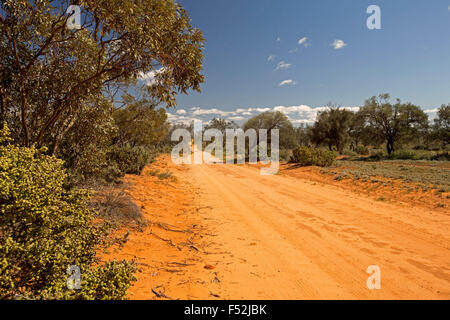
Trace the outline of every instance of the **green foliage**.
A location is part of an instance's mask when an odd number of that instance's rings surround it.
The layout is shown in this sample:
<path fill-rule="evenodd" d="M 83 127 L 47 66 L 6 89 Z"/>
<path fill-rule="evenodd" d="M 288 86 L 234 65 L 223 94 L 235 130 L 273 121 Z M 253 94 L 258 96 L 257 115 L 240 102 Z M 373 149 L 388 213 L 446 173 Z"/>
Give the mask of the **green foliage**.
<path fill-rule="evenodd" d="M 398 98 L 395 104 L 391 103 L 389 94 L 382 94 L 377 97 L 374 96 L 366 101 L 364 106 L 360 110 L 366 119 L 367 125 L 370 129 L 375 140 L 382 138 L 386 143 L 386 150 L 389 155 L 396 150 L 396 144 L 406 136 L 409 140 L 426 132 L 428 125 L 428 116 L 419 107 L 409 103 L 403 104 Z"/>
<path fill-rule="evenodd" d="M 291 159 L 292 162 L 297 163 L 303 166 L 309 166 L 313 165 L 314 166 L 327 167 L 333 165 L 336 159 L 336 155 L 333 151 L 323 150 L 316 148 L 301 146 L 293 151 L 293 155 Z"/>
<path fill-rule="evenodd" d="M 357 154 L 362 155 L 369 155 L 370 153 L 370 152 L 369 148 L 365 146 L 360 145 L 356 147 L 355 146 L 354 150 Z"/>
<path fill-rule="evenodd" d="M 152 160 L 154 155 L 145 147 L 118 146 L 114 146 L 110 148 L 107 154 L 107 160 L 109 164 L 113 166 L 116 165 L 119 171 L 124 174 L 140 174 L 146 165 Z"/>
<path fill-rule="evenodd" d="M 71 122 L 71 118 L 78 113 L 83 106 L 95 102 L 100 96 L 112 96 L 125 86 L 131 85 L 139 86 L 138 79 L 146 82 L 143 88 L 153 99 L 169 107 L 174 106 L 177 93 L 186 93 L 190 90 L 200 91 L 200 85 L 205 79 L 201 73 L 202 67 L 204 41 L 201 31 L 191 26 L 189 16 L 179 3 L 172 0 L 148 0 L 144 1 L 128 0 L 115 1 L 105 0 L 85 0 L 76 2 L 82 8 L 83 24 L 80 30 L 68 30 L 66 24 L 68 17 L 66 13 L 69 2 L 49 0 L 5 0 L 0 3 L 1 18 L 0 57 L 0 67 L 2 71 L 2 81 L 0 85 L 0 119 L 7 119 L 16 140 L 26 146 L 33 144 L 51 146 L 59 140 L 59 133 L 64 132 Z"/>
<path fill-rule="evenodd" d="M 397 150 L 390 154 L 389 159 L 398 160 L 419 160 L 420 158 L 416 152 L 407 150 Z"/>
<path fill-rule="evenodd" d="M 68 191 L 63 188 L 66 175 L 62 160 L 42 154 L 47 150 L 6 145 L 8 130 L 4 128 L 0 135 L 0 190 L 0 299 L 12 299 L 20 297 L 28 299 L 123 299 L 134 277 L 135 267 L 133 263 L 123 262 L 112 262 L 105 265 L 98 265 L 96 258 L 96 251 L 101 243 L 106 230 L 104 225 L 94 226 L 95 213 L 87 207 L 88 194 L 86 190 Z M 71 290 L 67 289 L 67 267 L 75 265 L 81 269 L 81 290 Z"/>
<path fill-rule="evenodd" d="M 249 129 L 254 129 L 258 133 L 260 129 L 267 129 L 267 134 L 268 142 L 270 145 L 271 134 L 272 129 L 279 129 L 279 145 L 280 149 L 285 148 L 295 148 L 298 144 L 296 140 L 296 134 L 295 130 L 292 125 L 291 121 L 280 111 L 274 112 L 264 112 L 248 120 L 243 126 L 243 130 L 246 131 Z"/>
<path fill-rule="evenodd" d="M 374 161 L 380 161 L 386 158 L 386 155 L 381 151 L 373 151 L 367 159 L 367 160 Z"/>
<path fill-rule="evenodd" d="M 220 118 L 213 118 L 205 128 L 205 130 L 212 129 L 216 129 L 220 131 L 225 136 L 226 133 L 226 129 L 237 129 L 238 125 L 233 121 L 228 121 L 224 119 Z"/>
<path fill-rule="evenodd" d="M 134 262 L 116 261 L 110 261 L 98 268 L 90 269 L 82 279 L 81 286 L 81 292 L 75 298 L 79 299 L 100 300 L 115 300 L 124 299 L 127 291 L 129 288 L 132 282 L 136 281 L 134 274 L 138 271 Z M 85 285 L 86 289 L 83 288 Z"/>
<path fill-rule="evenodd" d="M 157 109 L 157 104 L 146 99 L 138 100 L 131 96 L 127 95 L 124 97 L 125 103 L 125 108 L 121 109 L 116 109 L 113 114 L 114 119 L 118 129 L 116 141 L 117 144 L 122 145 L 128 144 L 132 146 L 140 146 L 149 147 L 155 145 L 161 141 L 167 133 L 169 129 L 169 125 L 167 122 L 167 115 L 165 109 L 161 108 Z"/>
<path fill-rule="evenodd" d="M 280 160 L 285 161 L 290 161 L 293 155 L 293 151 L 289 149 L 281 149 L 279 152 L 279 154 Z"/>
<path fill-rule="evenodd" d="M 439 161 L 450 161 L 450 153 L 448 152 L 442 152 L 444 153 L 439 153 L 430 157 L 430 160 Z"/>
<path fill-rule="evenodd" d="M 320 144 L 324 144 L 328 146 L 331 151 L 333 145 L 339 153 L 342 154 L 345 145 L 349 138 L 349 130 L 353 115 L 351 111 L 332 106 L 328 106 L 328 109 L 319 113 L 312 129 L 312 141 L 318 145 Z"/>
<path fill-rule="evenodd" d="M 98 103 L 96 107 L 89 106 L 83 106 L 77 116 L 73 118 L 73 125 L 64 134 L 58 146 L 53 145 L 54 154 L 58 157 L 65 160 L 65 165 L 69 170 L 70 178 L 73 184 L 81 183 L 88 180 L 96 179 L 100 180 L 104 179 L 109 181 L 115 179 L 114 176 L 120 176 L 120 173 L 114 175 L 111 164 L 108 164 L 106 155 L 108 148 L 112 143 L 113 137 L 117 136 L 117 128 L 112 113 L 115 107 L 105 99 L 101 99 Z"/>
<path fill-rule="evenodd" d="M 433 139 L 438 141 L 441 147 L 444 147 L 450 144 L 450 104 L 446 105 L 442 105 L 439 109 L 437 114 L 438 116 L 434 121 L 434 123 L 431 134 Z"/>

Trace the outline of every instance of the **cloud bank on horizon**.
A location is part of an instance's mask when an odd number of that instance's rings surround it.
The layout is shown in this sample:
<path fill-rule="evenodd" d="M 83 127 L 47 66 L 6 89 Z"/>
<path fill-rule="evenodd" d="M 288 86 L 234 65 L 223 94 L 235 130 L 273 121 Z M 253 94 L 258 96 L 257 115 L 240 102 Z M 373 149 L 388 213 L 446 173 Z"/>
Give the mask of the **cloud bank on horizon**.
<path fill-rule="evenodd" d="M 240 125 L 244 123 L 249 119 L 263 112 L 272 112 L 279 111 L 283 113 L 287 116 L 294 126 L 305 125 L 311 124 L 315 122 L 318 112 L 326 110 L 328 106 L 316 107 L 315 108 L 305 105 L 300 105 L 296 106 L 285 106 L 263 107 L 238 108 L 231 111 L 227 111 L 216 108 L 202 108 L 198 107 L 182 108 L 172 112 L 167 112 L 169 122 L 176 124 L 184 124 L 188 125 L 193 121 L 201 121 L 206 124 L 214 118 L 221 118 L 229 121 L 233 121 Z M 429 114 L 432 119 L 438 110 L 437 108 L 433 109 L 423 110 L 428 114 Z M 355 112 L 359 110 L 360 106 L 344 106 L 343 108 Z"/>
<path fill-rule="evenodd" d="M 285 114 L 294 125 L 309 124 L 313 123 L 315 120 L 318 112 L 326 109 L 326 106 L 314 108 L 306 105 L 300 105 L 298 106 L 284 106 L 248 108 L 238 108 L 232 111 L 226 111 L 215 108 L 203 109 L 199 107 L 194 107 L 187 109 L 180 109 L 175 112 L 168 112 L 168 120 L 173 123 L 178 123 L 189 124 L 193 121 L 197 120 L 206 123 L 215 118 L 221 118 L 241 124 L 245 123 L 249 119 L 263 112 L 272 112 L 279 111 Z M 357 111 L 360 107 L 343 107 L 352 111 Z"/>

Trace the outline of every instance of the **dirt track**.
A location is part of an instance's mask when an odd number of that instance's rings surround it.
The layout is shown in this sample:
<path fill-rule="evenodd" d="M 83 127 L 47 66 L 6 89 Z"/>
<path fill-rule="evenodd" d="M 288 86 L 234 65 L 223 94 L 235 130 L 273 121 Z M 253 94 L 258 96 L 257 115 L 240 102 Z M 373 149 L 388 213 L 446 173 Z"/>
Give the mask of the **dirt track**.
<path fill-rule="evenodd" d="M 450 299 L 450 217 L 448 213 L 382 203 L 337 187 L 292 177 L 282 173 L 274 176 L 262 176 L 256 167 L 249 165 L 204 165 L 184 165 L 175 173 L 181 181 L 189 181 L 194 197 L 189 205 L 199 208 L 191 218 L 203 224 L 210 236 L 202 236 L 202 241 L 207 244 L 198 252 L 174 250 L 170 258 L 185 261 L 195 261 L 199 266 L 190 268 L 180 275 L 172 274 L 164 282 L 165 293 L 173 298 L 207 299 L 217 297 L 224 299 Z M 367 290 L 366 281 L 369 276 L 365 271 L 370 264 L 381 267 L 381 290 Z M 143 277 L 136 285 L 134 298 L 150 298 L 148 288 L 162 281 Z M 140 251 L 141 255 L 153 255 L 153 259 L 169 259 L 167 250 L 153 250 L 147 253 Z M 190 282 L 188 289 L 178 284 Z M 206 262 L 213 270 L 203 268 Z M 170 222 L 171 217 L 164 217 Z"/>
<path fill-rule="evenodd" d="M 203 192 L 202 203 L 213 208 L 209 213 L 217 226 L 218 242 L 242 262 L 225 267 L 222 274 L 229 286 L 226 290 L 231 298 L 273 299 L 358 298 L 419 298 L 450 298 L 450 216 L 423 211 L 419 209 L 399 207 L 374 201 L 342 191 L 335 187 L 315 184 L 311 182 L 281 175 L 261 176 L 258 170 L 250 166 L 208 165 L 191 166 L 187 172 Z M 367 290 L 366 281 L 369 276 L 365 271 L 369 265 L 378 265 L 381 269 L 382 290 Z"/>

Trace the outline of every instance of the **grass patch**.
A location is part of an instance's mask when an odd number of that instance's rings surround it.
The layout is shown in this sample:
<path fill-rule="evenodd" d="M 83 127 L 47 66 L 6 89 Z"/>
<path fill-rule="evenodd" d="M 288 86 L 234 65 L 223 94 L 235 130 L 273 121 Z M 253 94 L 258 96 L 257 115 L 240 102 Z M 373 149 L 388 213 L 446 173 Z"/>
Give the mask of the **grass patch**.
<path fill-rule="evenodd" d="M 154 170 L 149 170 L 145 173 L 151 176 L 156 177 L 160 180 L 165 180 L 169 179 L 172 181 L 176 181 L 176 179 L 173 175 L 173 173 L 169 171 L 161 172 L 161 171 L 157 169 L 152 169 Z"/>
<path fill-rule="evenodd" d="M 341 180 L 349 178 L 366 182 L 370 181 L 371 183 L 382 182 L 376 177 L 401 180 L 410 183 L 417 183 L 422 191 L 427 191 L 431 188 L 436 189 L 441 193 L 445 193 L 450 191 L 450 162 L 406 160 L 384 160 L 376 162 L 355 161 L 343 160 L 338 160 L 336 169 L 330 170 L 321 170 L 321 173 L 329 174 L 335 176 L 335 180 Z"/>
<path fill-rule="evenodd" d="M 143 216 L 141 209 L 135 204 L 131 196 L 126 193 L 123 188 L 115 188 L 111 189 L 109 188 L 97 192 L 94 197 L 91 198 L 90 203 L 91 207 L 96 210 L 101 218 L 110 223 L 112 227 L 116 229 L 124 227 L 136 227 L 141 230 L 147 225 L 147 221 Z"/>

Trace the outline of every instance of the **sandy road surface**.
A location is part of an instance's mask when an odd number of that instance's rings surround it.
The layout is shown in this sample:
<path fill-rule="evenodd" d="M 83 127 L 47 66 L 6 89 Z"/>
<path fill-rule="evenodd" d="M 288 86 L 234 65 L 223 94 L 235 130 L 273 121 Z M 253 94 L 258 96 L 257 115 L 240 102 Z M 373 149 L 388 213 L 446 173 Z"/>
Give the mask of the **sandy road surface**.
<path fill-rule="evenodd" d="M 408 299 L 450 299 L 450 215 L 422 209 L 381 203 L 329 185 L 322 185 L 282 174 L 271 176 L 261 176 L 258 169 L 249 165 L 202 165 L 187 165 L 182 178 L 189 179 L 197 189 L 197 201 L 211 210 L 202 210 L 201 215 L 210 228 L 214 229 L 217 253 L 210 259 L 220 279 L 220 286 L 215 290 L 225 299 Z M 381 290 L 368 290 L 366 268 L 371 265 L 378 265 L 381 270 Z"/>
<path fill-rule="evenodd" d="M 137 282 L 130 291 L 129 298 L 134 299 L 433 299 L 450 299 L 450 214 L 444 210 L 381 202 L 334 185 L 313 181 L 289 170 L 273 176 L 261 176 L 259 169 L 252 165 L 174 165 L 168 156 L 162 156 L 139 176 L 129 175 L 124 181 L 130 186 L 129 192 L 150 224 L 141 232 L 132 232 L 124 245 L 110 250 L 102 258 L 137 259 L 139 269 Z M 366 268 L 375 264 L 381 268 L 381 290 L 368 290 Z M 156 170 L 172 172 L 176 180 L 160 180 L 152 173 Z"/>

